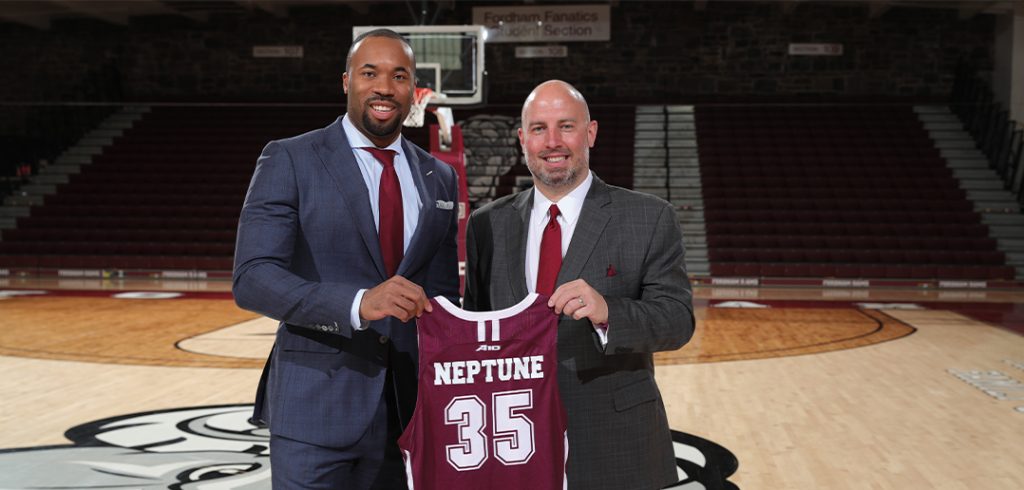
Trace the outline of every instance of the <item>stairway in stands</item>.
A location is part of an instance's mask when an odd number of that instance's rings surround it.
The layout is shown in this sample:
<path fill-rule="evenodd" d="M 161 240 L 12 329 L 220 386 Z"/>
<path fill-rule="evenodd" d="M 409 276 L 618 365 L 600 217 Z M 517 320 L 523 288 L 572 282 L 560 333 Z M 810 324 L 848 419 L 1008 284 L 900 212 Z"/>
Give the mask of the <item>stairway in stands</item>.
<path fill-rule="evenodd" d="M 1020 205 L 990 165 L 988 160 L 969 133 L 965 131 L 963 122 L 951 112 L 949 106 L 916 106 L 914 110 L 953 174 L 958 180 L 982 221 L 989 229 L 989 235 L 996 240 L 997 248 L 1005 254 L 1007 264 L 1015 268 L 1017 280 L 1024 280 L 1024 217 Z"/>
<path fill-rule="evenodd" d="M 696 116 L 704 210 L 712 276 L 904 279 L 1013 280 L 1016 274 L 957 178 L 910 106 L 698 106 Z"/>
<path fill-rule="evenodd" d="M 708 254 L 703 213 L 704 207 L 701 188 L 699 157 L 694 117 L 694 105 L 648 105 L 636 107 L 635 118 L 634 189 L 666 199 L 675 206 L 683 233 L 688 274 L 707 276 L 709 272 Z"/>

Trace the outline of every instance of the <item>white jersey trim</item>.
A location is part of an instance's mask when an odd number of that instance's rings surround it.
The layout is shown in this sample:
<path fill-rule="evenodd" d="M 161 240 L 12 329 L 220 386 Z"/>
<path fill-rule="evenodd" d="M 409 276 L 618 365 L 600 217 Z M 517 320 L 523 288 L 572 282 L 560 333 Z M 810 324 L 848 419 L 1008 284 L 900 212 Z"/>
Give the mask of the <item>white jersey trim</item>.
<path fill-rule="evenodd" d="M 415 490 L 414 486 L 414 482 L 412 470 L 412 463 L 411 465 L 412 457 L 410 451 L 403 449 L 402 448 L 402 452 L 407 480 L 408 490 Z"/>
<path fill-rule="evenodd" d="M 456 306 L 443 296 L 439 296 L 435 297 L 437 303 L 449 313 L 457 318 L 468 321 L 477 321 L 500 320 L 517 315 L 531 306 L 539 295 L 536 293 L 530 293 L 520 302 L 508 308 L 500 310 L 481 312 L 473 312 L 464 310 Z"/>
<path fill-rule="evenodd" d="M 563 490 L 568 490 L 567 465 L 569 453 L 569 444 L 568 439 L 567 430 L 563 432 L 564 447 L 563 472 Z M 413 490 L 410 483 L 410 489 L 408 490 Z"/>

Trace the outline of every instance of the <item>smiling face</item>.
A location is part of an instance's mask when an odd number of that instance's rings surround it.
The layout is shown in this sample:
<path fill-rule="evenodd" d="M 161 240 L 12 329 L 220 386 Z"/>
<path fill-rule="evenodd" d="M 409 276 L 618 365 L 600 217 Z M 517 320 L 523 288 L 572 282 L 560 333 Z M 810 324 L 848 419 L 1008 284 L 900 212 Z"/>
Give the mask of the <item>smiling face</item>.
<path fill-rule="evenodd" d="M 583 180 L 589 168 L 589 150 L 595 143 L 597 131 L 597 122 L 590 119 L 585 100 L 572 86 L 560 81 L 549 81 L 540 85 L 530 95 L 523 106 L 522 125 L 518 132 L 520 143 L 536 187 L 549 199 L 556 201 L 571 191 Z"/>
<path fill-rule="evenodd" d="M 353 50 L 350 63 L 343 77 L 343 85 L 347 98 L 347 109 L 351 123 L 372 142 L 379 147 L 386 147 L 399 136 L 403 122 L 409 113 L 414 93 L 414 63 L 412 50 L 400 40 L 386 37 L 365 37 Z"/>

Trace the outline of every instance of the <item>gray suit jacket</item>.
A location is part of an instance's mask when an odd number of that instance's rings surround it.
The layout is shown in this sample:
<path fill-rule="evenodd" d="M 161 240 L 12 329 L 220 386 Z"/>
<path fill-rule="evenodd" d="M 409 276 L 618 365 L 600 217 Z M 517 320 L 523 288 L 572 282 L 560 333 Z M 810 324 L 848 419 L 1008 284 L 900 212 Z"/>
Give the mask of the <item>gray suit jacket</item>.
<path fill-rule="evenodd" d="M 558 285 L 581 277 L 605 297 L 609 308 L 609 341 L 603 349 L 589 320 L 577 321 L 563 315 L 558 326 L 559 387 L 568 415 L 569 458 L 568 479 L 570 489 L 656 489 L 677 481 L 673 450 L 664 405 L 654 379 L 653 352 L 678 349 L 688 341 L 694 330 L 691 289 L 685 270 L 682 237 L 674 209 L 662 199 L 608 185 L 595 177 L 587 196 L 557 280 Z M 498 200 L 472 213 L 467 232 L 465 309 L 482 311 L 506 308 L 523 299 L 528 293 L 525 277 L 525 246 L 533 193 L 532 189 Z"/>
<path fill-rule="evenodd" d="M 268 423 L 273 434 L 325 447 L 348 447 L 364 434 L 382 399 L 386 371 L 390 368 L 399 386 L 400 416 L 410 418 L 416 395 L 417 341 L 415 326 L 390 317 L 371 323 L 366 331 L 354 331 L 350 323 L 350 308 L 358 289 L 374 287 L 387 279 L 367 191 L 339 119 L 327 127 L 267 145 L 259 159 L 241 213 L 236 247 L 233 291 L 237 305 L 281 321 L 275 344 L 260 383 L 254 418 Z M 402 142 L 422 204 L 418 225 L 396 273 L 423 287 L 428 296 L 458 297 L 457 236 L 457 198 L 456 174 L 453 169 L 407 141 Z"/>

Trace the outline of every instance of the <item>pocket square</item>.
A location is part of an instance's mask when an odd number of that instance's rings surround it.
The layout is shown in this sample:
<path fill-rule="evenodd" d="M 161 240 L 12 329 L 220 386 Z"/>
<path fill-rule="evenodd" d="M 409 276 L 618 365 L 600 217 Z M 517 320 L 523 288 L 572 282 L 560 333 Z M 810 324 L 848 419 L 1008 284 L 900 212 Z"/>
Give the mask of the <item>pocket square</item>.
<path fill-rule="evenodd" d="M 450 210 L 454 209 L 454 203 L 451 201 L 437 200 L 436 203 L 436 207 L 439 209 Z"/>
<path fill-rule="evenodd" d="M 612 264 L 609 264 L 606 272 L 606 276 L 608 277 L 612 277 L 618 274 Z"/>

